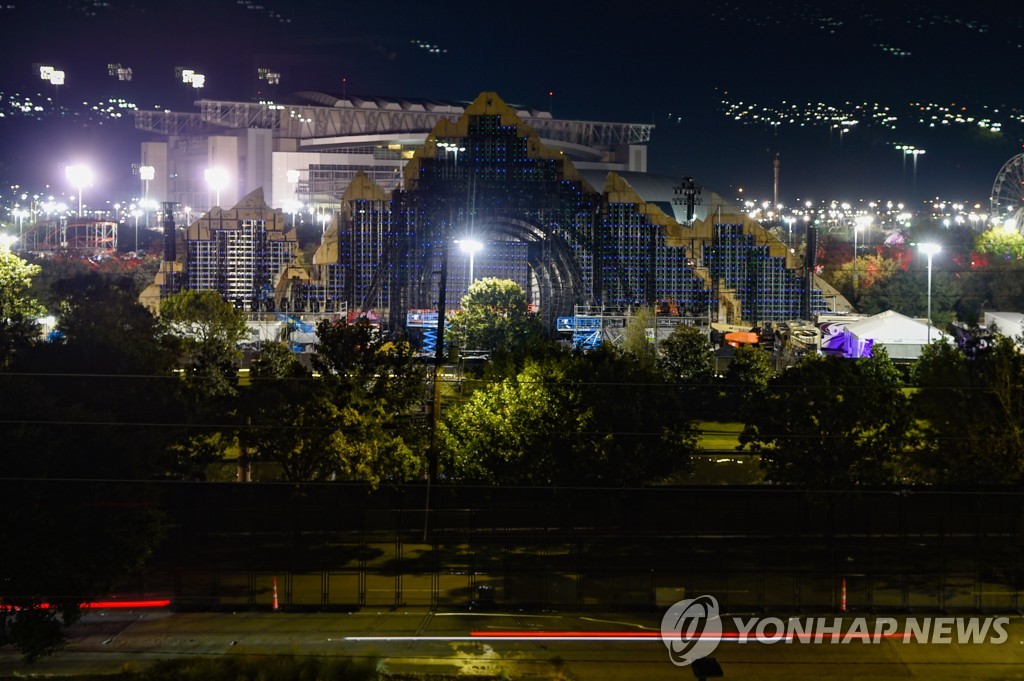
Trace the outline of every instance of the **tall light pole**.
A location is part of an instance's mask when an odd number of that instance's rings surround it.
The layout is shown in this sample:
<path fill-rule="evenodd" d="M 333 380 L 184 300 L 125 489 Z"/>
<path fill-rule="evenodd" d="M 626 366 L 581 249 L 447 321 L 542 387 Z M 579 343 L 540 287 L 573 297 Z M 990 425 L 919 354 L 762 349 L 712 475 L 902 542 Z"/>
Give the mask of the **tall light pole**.
<path fill-rule="evenodd" d="M 138 251 L 138 218 L 143 212 L 136 208 L 132 211 L 132 215 L 134 219 L 135 243 L 135 251 Z"/>
<path fill-rule="evenodd" d="M 455 240 L 461 250 L 469 255 L 469 273 L 467 287 L 471 286 L 474 281 L 474 260 L 475 254 L 483 248 L 483 243 L 473 238 L 466 238 L 468 239 Z"/>
<path fill-rule="evenodd" d="M 453 142 L 437 142 L 436 146 L 441 148 L 445 151 L 446 157 L 450 154 L 454 156 L 454 167 L 453 174 L 458 173 L 458 156 L 460 152 L 465 152 L 466 148 L 465 147 Z"/>
<path fill-rule="evenodd" d="M 20 240 L 23 236 L 23 222 L 24 218 L 29 216 L 29 212 L 24 209 L 18 208 L 13 211 L 13 216 L 17 218 L 18 222 L 19 236 Z"/>
<path fill-rule="evenodd" d="M 859 276 L 857 265 L 857 234 L 861 226 L 855 221 L 853 231 L 853 289 L 855 296 L 858 289 L 859 281 Z"/>
<path fill-rule="evenodd" d="M 869 228 L 872 221 L 872 217 L 868 215 L 859 215 L 854 220 L 854 246 L 853 269 L 853 287 L 855 295 L 859 285 L 859 271 L 857 265 L 857 257 L 858 253 L 857 242 L 857 235 L 860 230 Z"/>
<path fill-rule="evenodd" d="M 139 166 L 139 175 L 144 184 L 144 194 L 142 203 L 146 208 L 146 226 L 148 229 L 150 225 L 148 209 L 148 192 L 150 180 L 151 181 L 155 179 L 155 167 L 148 165 Z"/>
<path fill-rule="evenodd" d="M 82 165 L 72 165 L 66 167 L 65 173 L 67 178 L 78 191 L 78 216 L 80 220 L 83 216 L 82 197 L 82 191 L 85 186 L 91 186 L 93 181 L 93 175 L 92 171 L 88 166 Z"/>
<path fill-rule="evenodd" d="M 229 180 L 228 173 L 224 168 L 207 168 L 204 173 L 204 178 L 208 185 L 215 193 L 215 201 L 214 205 L 220 207 L 220 193 L 227 185 Z"/>
<path fill-rule="evenodd" d="M 927 255 L 927 342 L 930 346 L 931 338 L 932 317 L 931 310 L 932 286 L 932 272 L 933 256 L 937 253 L 941 251 L 941 245 L 933 243 L 923 243 L 918 245 L 919 250 Z"/>
<path fill-rule="evenodd" d="M 284 210 L 292 215 L 292 226 L 295 227 L 297 213 L 302 210 L 303 204 L 295 199 L 291 199 L 284 202 Z"/>

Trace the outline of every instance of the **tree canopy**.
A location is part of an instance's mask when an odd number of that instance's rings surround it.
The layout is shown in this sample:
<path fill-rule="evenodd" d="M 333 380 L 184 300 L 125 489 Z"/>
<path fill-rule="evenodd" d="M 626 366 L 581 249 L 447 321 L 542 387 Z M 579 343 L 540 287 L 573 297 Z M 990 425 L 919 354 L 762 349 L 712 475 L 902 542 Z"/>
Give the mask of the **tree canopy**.
<path fill-rule="evenodd" d="M 898 371 L 882 348 L 877 348 L 873 357 L 853 360 L 834 357 L 810 356 L 770 381 L 759 408 L 746 410 L 747 420 L 740 438 L 741 445 L 760 455 L 762 466 L 769 480 L 811 488 L 834 489 L 854 486 L 892 483 L 898 479 L 898 465 L 911 441 L 913 422 Z"/>
<path fill-rule="evenodd" d="M 988 338 L 970 357 L 961 349 L 949 343 L 934 343 L 927 347 L 912 372 L 917 388 L 912 399 L 915 410 L 922 422 L 925 438 L 918 460 L 923 481 L 944 484 L 993 484 L 1016 483 L 1024 479 L 1024 358 L 1012 339 L 1000 336 Z"/>
<path fill-rule="evenodd" d="M 521 354 L 543 338 L 543 329 L 539 318 L 529 311 L 525 293 L 514 281 L 494 278 L 483 278 L 473 282 L 461 302 L 461 309 L 452 313 L 448 333 L 448 341 L 464 350 L 498 351 L 515 355 Z"/>
<path fill-rule="evenodd" d="M 0 369 L 9 366 L 15 354 L 29 345 L 35 338 L 38 333 L 38 325 L 35 320 L 39 316 L 46 313 L 44 309 L 29 293 L 33 278 L 40 273 L 40 267 L 31 264 L 17 256 L 5 247 L 0 247 Z"/>
<path fill-rule="evenodd" d="M 679 409 L 675 393 L 659 374 L 618 351 L 606 349 L 584 354 L 568 353 L 527 360 L 523 369 L 508 377 L 485 384 L 446 414 L 442 428 L 444 473 L 451 479 L 485 481 L 504 484 L 636 484 L 690 471 L 691 457 L 696 449 L 696 428 Z"/>
<path fill-rule="evenodd" d="M 172 342 L 181 352 L 189 382 L 197 392 L 205 397 L 227 396 L 234 393 L 237 380 L 236 364 L 241 356 L 237 346 L 248 334 L 244 312 L 236 309 L 217 292 L 210 290 L 185 290 L 161 300 L 160 311 L 160 324 L 165 338 Z"/>

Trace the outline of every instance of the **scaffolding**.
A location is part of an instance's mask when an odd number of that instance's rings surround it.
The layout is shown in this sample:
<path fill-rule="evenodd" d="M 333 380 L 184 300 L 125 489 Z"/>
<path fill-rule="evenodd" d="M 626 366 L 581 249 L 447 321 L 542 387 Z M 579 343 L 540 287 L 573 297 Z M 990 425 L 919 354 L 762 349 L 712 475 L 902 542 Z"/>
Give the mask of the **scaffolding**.
<path fill-rule="evenodd" d="M 186 244 L 186 262 L 184 284 L 189 290 L 215 290 L 238 309 L 246 311 L 271 311 L 275 308 L 272 287 L 278 276 L 293 260 L 297 249 L 295 240 L 268 239 L 267 221 L 260 219 L 243 219 L 236 222 L 224 221 L 210 233 L 208 239 L 189 239 Z"/>

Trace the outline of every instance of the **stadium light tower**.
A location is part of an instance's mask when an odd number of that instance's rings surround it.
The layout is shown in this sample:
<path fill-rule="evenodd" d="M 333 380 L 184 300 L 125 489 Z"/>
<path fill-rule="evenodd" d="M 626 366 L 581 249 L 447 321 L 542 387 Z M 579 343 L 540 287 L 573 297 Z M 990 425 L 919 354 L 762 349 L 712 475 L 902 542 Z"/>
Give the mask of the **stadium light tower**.
<path fill-rule="evenodd" d="M 475 254 L 483 248 L 483 243 L 473 238 L 465 238 L 467 239 L 455 240 L 461 250 L 469 256 L 469 272 L 467 288 L 474 282 L 474 260 Z"/>
<path fill-rule="evenodd" d="M 927 255 L 927 342 L 930 346 L 931 338 L 932 315 L 931 312 L 932 290 L 932 270 L 933 256 L 941 251 L 941 245 L 933 243 L 923 243 L 918 246 L 920 251 Z"/>
<path fill-rule="evenodd" d="M 78 216 L 81 220 L 83 216 L 82 195 L 82 191 L 85 186 L 91 186 L 93 181 L 93 172 L 88 166 L 82 165 L 72 165 L 66 167 L 66 177 L 78 191 Z"/>
<path fill-rule="evenodd" d="M 219 207 L 221 198 L 221 190 L 227 186 L 229 178 L 227 171 L 222 168 L 207 168 L 204 174 L 205 180 L 210 188 L 215 192 L 215 205 Z"/>
<path fill-rule="evenodd" d="M 144 185 L 144 192 L 143 199 L 141 203 L 147 212 L 146 217 L 146 227 L 149 228 L 150 224 L 148 211 L 149 207 L 148 191 L 150 181 L 155 180 L 155 167 L 150 165 L 143 165 L 139 167 L 139 175 Z"/>

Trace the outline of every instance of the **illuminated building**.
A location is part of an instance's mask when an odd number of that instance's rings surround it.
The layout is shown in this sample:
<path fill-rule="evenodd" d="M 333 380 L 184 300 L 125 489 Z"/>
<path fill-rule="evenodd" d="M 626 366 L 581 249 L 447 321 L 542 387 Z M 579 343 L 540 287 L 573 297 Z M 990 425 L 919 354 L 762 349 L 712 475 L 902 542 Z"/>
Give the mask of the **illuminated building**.
<path fill-rule="evenodd" d="M 457 121 L 465 112 L 465 104 L 421 99 L 346 96 L 338 97 L 316 91 L 294 94 L 290 103 L 199 100 L 199 113 L 164 111 L 136 111 L 136 128 L 159 137 L 142 145 L 141 164 L 155 167 L 155 178 L 150 187 L 153 196 L 204 212 L 214 204 L 213 194 L 202 179 L 205 168 L 226 168 L 232 180 L 222 193 L 223 204 L 230 205 L 256 188 L 263 188 L 270 206 L 281 209 L 294 200 L 302 203 L 312 214 L 339 210 L 342 194 L 358 172 L 368 177 L 387 192 L 400 185 L 404 166 L 440 121 Z M 561 151 L 582 169 L 646 171 L 651 124 L 559 120 L 546 111 L 517 107 L 516 114 L 534 129 L 547 146 Z"/>

